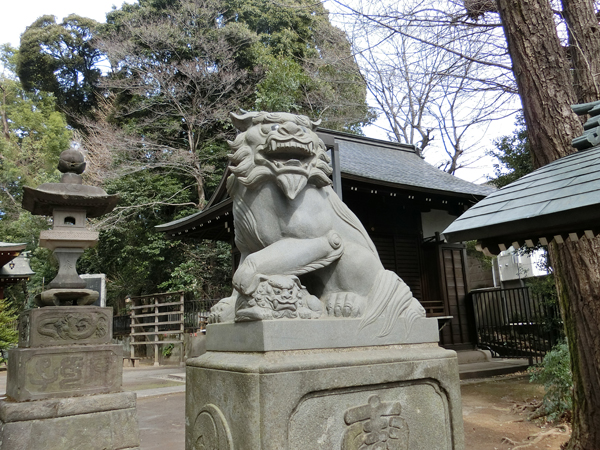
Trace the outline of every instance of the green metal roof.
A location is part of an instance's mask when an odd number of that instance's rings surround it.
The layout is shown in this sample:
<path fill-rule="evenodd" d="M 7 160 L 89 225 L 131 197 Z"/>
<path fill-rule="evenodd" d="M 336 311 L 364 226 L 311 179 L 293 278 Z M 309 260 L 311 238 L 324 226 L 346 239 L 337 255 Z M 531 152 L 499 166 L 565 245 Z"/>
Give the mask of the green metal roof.
<path fill-rule="evenodd" d="M 573 145 L 578 147 L 580 151 L 555 161 L 525 176 L 488 196 L 463 214 L 444 231 L 444 236 L 451 241 L 479 240 L 481 248 L 494 254 L 511 246 L 546 244 L 554 239 L 560 243 L 567 239 L 576 240 L 585 235 L 592 237 L 600 232 L 600 145 L 593 140 L 600 128 L 591 128 L 586 124 L 585 135 L 574 140 Z M 595 107 L 600 115 L 600 101 L 585 105 L 579 105 L 579 112 L 588 113 Z M 593 117 L 588 123 L 598 119 Z"/>

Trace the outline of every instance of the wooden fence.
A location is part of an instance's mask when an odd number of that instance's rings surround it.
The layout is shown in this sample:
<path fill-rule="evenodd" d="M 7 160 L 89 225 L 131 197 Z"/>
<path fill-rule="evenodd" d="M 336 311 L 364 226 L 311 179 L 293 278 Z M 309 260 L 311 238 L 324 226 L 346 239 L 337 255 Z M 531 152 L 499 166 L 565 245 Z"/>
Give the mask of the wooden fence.
<path fill-rule="evenodd" d="M 220 299 L 184 300 L 184 333 L 196 333 L 205 329 L 208 322 L 211 307 L 217 303 Z M 131 314 L 127 315 L 113 316 L 113 336 L 129 336 L 131 329 Z"/>
<path fill-rule="evenodd" d="M 183 362 L 184 351 L 183 346 L 184 322 L 184 292 L 171 292 L 170 293 L 154 294 L 130 298 L 131 305 L 130 309 L 131 313 L 130 331 L 131 343 L 130 358 L 132 362 L 136 359 L 135 352 L 135 347 L 141 345 L 154 345 L 154 365 L 159 366 L 159 347 L 167 345 L 179 345 L 181 362 Z"/>

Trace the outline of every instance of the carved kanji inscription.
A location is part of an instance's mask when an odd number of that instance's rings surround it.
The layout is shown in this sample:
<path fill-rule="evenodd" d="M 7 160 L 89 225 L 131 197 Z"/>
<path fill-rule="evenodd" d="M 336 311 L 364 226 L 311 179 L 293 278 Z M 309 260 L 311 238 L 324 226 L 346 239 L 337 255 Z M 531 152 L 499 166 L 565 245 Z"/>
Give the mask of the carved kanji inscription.
<path fill-rule="evenodd" d="M 401 416 L 402 408 L 400 402 L 382 402 L 378 395 L 372 395 L 366 404 L 347 410 L 344 416 L 344 420 L 348 427 L 345 432 L 342 441 L 341 450 L 408 450 L 409 440 L 409 431 L 407 423 Z"/>

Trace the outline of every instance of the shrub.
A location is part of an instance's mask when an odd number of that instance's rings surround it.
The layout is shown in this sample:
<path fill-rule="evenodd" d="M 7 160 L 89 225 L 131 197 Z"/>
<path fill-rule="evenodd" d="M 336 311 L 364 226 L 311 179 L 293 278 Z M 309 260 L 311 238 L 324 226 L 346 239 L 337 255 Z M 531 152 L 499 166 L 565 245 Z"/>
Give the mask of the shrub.
<path fill-rule="evenodd" d="M 9 305 L 7 300 L 0 298 L 0 363 L 4 361 L 5 350 L 15 345 L 18 340 L 18 331 L 14 325 L 17 318 L 16 314 L 14 314 Z"/>
<path fill-rule="evenodd" d="M 530 382 L 537 382 L 543 384 L 545 388 L 545 392 L 541 407 L 534 415 L 536 417 L 546 417 L 548 421 L 554 421 L 569 418 L 572 410 L 572 375 L 570 367 L 570 356 L 567 343 L 563 341 L 555 346 L 544 358 L 543 362 L 537 366 L 529 369 L 530 375 Z"/>

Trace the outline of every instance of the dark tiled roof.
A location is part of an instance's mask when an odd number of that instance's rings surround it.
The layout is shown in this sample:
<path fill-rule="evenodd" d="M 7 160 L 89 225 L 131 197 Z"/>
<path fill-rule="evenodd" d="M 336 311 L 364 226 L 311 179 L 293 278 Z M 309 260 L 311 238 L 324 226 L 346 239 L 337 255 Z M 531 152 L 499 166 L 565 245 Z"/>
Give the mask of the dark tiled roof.
<path fill-rule="evenodd" d="M 490 195 L 469 209 L 444 231 L 444 236 L 452 241 L 460 241 L 478 239 L 490 245 L 510 246 L 515 241 L 521 244 L 527 239 L 535 244 L 541 239 L 550 242 L 556 235 L 565 237 L 571 234 L 571 239 L 578 239 L 584 231 L 592 232 L 600 227 L 600 146 L 591 149 L 573 154 L 555 161 L 525 176 Z"/>
<path fill-rule="evenodd" d="M 232 220 L 227 221 L 231 213 L 232 207 L 232 199 L 229 198 L 221 202 L 206 208 L 202 211 L 167 223 L 154 226 L 159 231 L 167 232 L 172 230 L 191 229 L 196 230 L 196 226 L 200 226 L 204 222 L 211 223 L 213 220 L 216 224 L 218 221 L 228 223 L 231 227 Z"/>
<path fill-rule="evenodd" d="M 367 138 L 329 130 L 321 130 L 318 135 L 325 140 L 327 145 L 333 145 L 334 140 L 339 145 L 340 167 L 342 178 L 356 177 L 365 181 L 386 183 L 398 188 L 469 198 L 476 202 L 497 189 L 468 182 L 440 170 L 427 163 L 416 152 L 413 146 Z M 165 232 L 186 232 L 200 224 L 209 220 L 223 220 L 223 215 L 231 211 L 231 199 L 227 199 L 224 180 L 230 172 L 226 171 L 222 182 L 204 210 L 189 216 L 167 223 L 156 226 L 157 230 Z"/>
<path fill-rule="evenodd" d="M 471 183 L 449 174 L 434 167 L 425 161 L 417 154 L 411 150 L 400 148 L 394 148 L 390 145 L 382 146 L 369 143 L 367 144 L 337 138 L 336 140 L 339 144 L 341 168 L 342 173 L 419 189 L 434 191 L 447 192 L 479 196 L 485 196 L 495 191 L 493 187 Z"/>

